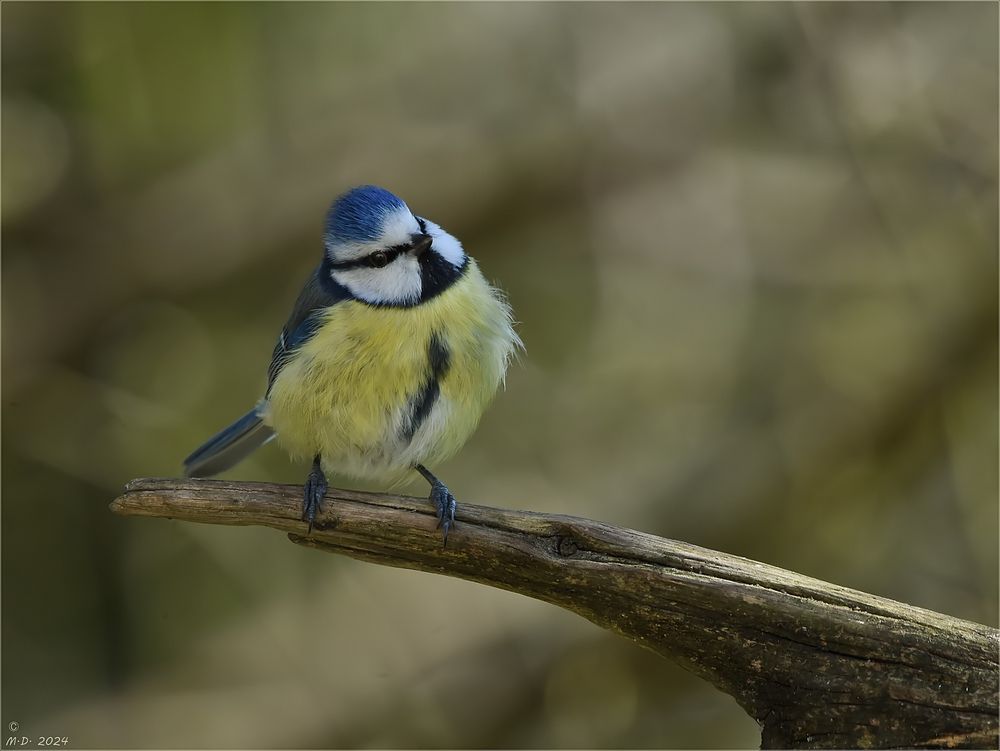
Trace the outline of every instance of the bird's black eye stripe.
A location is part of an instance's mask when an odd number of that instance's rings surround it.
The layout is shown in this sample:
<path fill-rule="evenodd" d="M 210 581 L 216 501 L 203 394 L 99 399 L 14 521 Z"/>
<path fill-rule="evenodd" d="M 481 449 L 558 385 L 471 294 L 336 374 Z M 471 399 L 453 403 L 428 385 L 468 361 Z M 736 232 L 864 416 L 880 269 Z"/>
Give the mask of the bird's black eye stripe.
<path fill-rule="evenodd" d="M 403 244 L 375 251 L 363 257 L 346 261 L 328 263 L 330 268 L 338 270 L 345 270 L 363 267 L 374 268 L 380 268 L 384 267 L 401 255 L 411 250 L 413 244 Z M 425 221 L 419 217 L 415 217 L 422 235 L 427 235 L 427 230 Z"/>
<path fill-rule="evenodd" d="M 363 257 L 347 261 L 338 262 L 329 264 L 330 268 L 338 270 L 345 270 L 362 267 L 377 268 L 382 268 L 399 256 L 406 252 L 410 246 L 394 246 L 389 248 L 375 251 Z"/>
<path fill-rule="evenodd" d="M 407 251 L 408 246 L 395 246 L 382 250 L 376 251 L 359 260 L 368 267 L 379 268 L 383 267 Z"/>

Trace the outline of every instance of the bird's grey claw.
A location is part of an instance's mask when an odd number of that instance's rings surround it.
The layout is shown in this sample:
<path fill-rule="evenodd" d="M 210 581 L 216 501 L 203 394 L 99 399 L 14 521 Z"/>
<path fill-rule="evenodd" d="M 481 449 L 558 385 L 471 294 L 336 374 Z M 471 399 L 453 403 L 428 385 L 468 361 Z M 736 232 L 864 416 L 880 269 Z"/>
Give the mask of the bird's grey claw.
<path fill-rule="evenodd" d="M 323 500 L 327 489 L 326 477 L 318 463 L 315 463 L 308 476 L 304 488 L 304 495 L 302 520 L 308 522 L 308 534 L 312 531 L 316 514 L 321 509 Z"/>
<path fill-rule="evenodd" d="M 446 547 L 449 531 L 455 524 L 455 515 L 457 507 L 456 499 L 444 484 L 439 481 L 432 485 L 430 499 L 434 504 L 438 521 L 437 528 L 443 530 L 443 540 Z"/>

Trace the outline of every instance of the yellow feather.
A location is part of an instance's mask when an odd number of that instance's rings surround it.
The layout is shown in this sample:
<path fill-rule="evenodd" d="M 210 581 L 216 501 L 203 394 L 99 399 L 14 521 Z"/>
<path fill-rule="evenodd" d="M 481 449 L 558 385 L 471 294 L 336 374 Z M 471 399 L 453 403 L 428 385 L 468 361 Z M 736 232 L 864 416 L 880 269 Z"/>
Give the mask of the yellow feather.
<path fill-rule="evenodd" d="M 291 454 L 305 458 L 322 455 L 324 468 L 336 473 L 369 478 L 397 478 L 417 462 L 427 464 L 443 461 L 459 450 L 477 426 L 480 416 L 503 380 L 508 361 L 520 342 L 513 330 L 510 310 L 500 293 L 487 283 L 472 258 L 464 275 L 451 287 L 423 304 L 406 308 L 376 307 L 357 301 L 343 302 L 329 308 L 319 329 L 283 368 L 271 388 L 265 419 Z M 451 355 L 433 411 L 409 441 L 401 437 L 413 401 L 430 376 L 428 345 L 435 331 Z"/>

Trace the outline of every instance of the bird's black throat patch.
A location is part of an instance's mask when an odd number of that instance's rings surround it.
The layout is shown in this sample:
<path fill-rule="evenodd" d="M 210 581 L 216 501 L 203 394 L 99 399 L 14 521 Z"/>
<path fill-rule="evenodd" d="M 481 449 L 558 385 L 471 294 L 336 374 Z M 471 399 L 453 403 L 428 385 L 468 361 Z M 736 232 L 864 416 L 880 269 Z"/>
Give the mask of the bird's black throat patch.
<path fill-rule="evenodd" d="M 464 257 L 460 266 L 456 267 L 435 252 L 427 252 L 419 258 L 421 274 L 422 290 L 419 302 L 423 303 L 435 297 L 446 290 L 463 276 L 469 268 L 468 256 Z"/>

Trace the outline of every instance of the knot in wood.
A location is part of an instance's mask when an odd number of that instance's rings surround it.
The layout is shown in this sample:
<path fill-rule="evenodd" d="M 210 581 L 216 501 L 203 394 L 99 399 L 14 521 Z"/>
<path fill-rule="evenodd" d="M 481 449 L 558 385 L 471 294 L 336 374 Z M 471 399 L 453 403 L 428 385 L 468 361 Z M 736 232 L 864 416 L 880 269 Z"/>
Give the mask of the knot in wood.
<path fill-rule="evenodd" d="M 560 556 L 566 557 L 570 557 L 576 554 L 578 550 L 577 544 L 571 536 L 558 537 L 557 550 Z"/>

